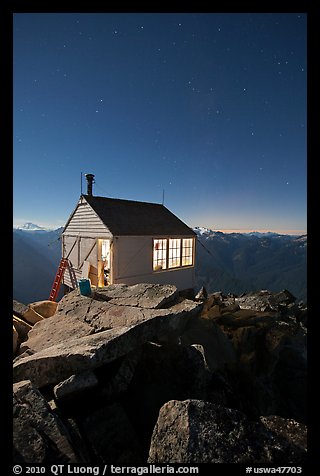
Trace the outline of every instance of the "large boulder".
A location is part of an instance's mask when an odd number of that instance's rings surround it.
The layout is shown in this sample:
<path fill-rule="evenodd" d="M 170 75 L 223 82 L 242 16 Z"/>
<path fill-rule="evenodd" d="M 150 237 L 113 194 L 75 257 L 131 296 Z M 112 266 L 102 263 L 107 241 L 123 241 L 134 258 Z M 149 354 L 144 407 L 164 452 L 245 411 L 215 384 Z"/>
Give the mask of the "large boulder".
<path fill-rule="evenodd" d="M 30 324 L 34 325 L 36 323 L 44 319 L 45 318 L 29 306 L 26 311 L 22 313 L 22 318 Z"/>
<path fill-rule="evenodd" d="M 159 309 L 175 302 L 178 297 L 178 293 L 177 288 L 173 285 L 167 285 L 140 283 L 135 285 L 130 286 L 123 284 L 116 284 L 96 289 L 91 295 L 93 301 L 84 300 L 78 290 L 74 290 L 63 297 L 58 303 L 57 310 L 57 314 L 67 314 L 71 311 L 74 315 L 80 297 L 81 308 L 85 301 L 89 304 L 95 301 L 106 301 L 117 306 L 123 306 L 136 307 L 150 309 Z"/>
<path fill-rule="evenodd" d="M 44 301 L 39 301 L 29 304 L 29 307 L 45 318 L 51 317 L 55 314 L 58 304 L 57 302 L 48 300 L 42 300 Z"/>
<path fill-rule="evenodd" d="M 177 288 L 173 285 L 166 285 L 142 283 L 138 283 L 138 284 L 130 286 L 124 284 L 118 285 L 112 285 L 100 288 L 94 292 L 94 296 L 104 300 L 110 301 L 114 305 L 136 306 L 141 308 L 158 309 L 173 303 L 177 299 L 178 295 Z M 58 306 L 61 307 L 62 303 Z"/>
<path fill-rule="evenodd" d="M 127 332 L 128 328 L 118 328 L 103 332 L 78 338 L 71 338 L 62 342 L 39 351 L 34 354 L 21 357 L 15 360 L 13 367 L 13 380 L 16 382 L 29 378 L 36 387 L 42 387 L 49 384 L 56 384 L 75 374 L 98 367 L 123 355 L 136 344 L 136 339 Z"/>
<path fill-rule="evenodd" d="M 306 444 L 297 443 L 292 437 L 292 433 L 281 430 L 274 431 L 274 427 L 267 421 L 252 422 L 241 412 L 210 403 L 198 400 L 189 400 L 181 401 L 173 400 L 165 404 L 160 410 L 158 420 L 153 432 L 148 461 L 150 463 L 235 463 L 252 464 L 297 465 L 306 461 Z M 296 423 L 295 430 L 305 427 Z"/>
<path fill-rule="evenodd" d="M 30 381 L 26 380 L 13 385 L 13 431 L 14 463 L 73 463 L 81 462 L 81 460 L 76 454 L 72 446 L 69 433 L 63 423 L 57 416 L 53 414 L 48 404 L 38 390 L 34 387 Z"/>
<path fill-rule="evenodd" d="M 37 345 L 38 351 L 31 355 L 21 356 L 14 362 L 13 373 L 14 381 L 29 378 L 38 387 L 50 384 L 56 384 L 74 374 L 87 370 L 94 369 L 112 361 L 128 353 L 146 342 L 154 340 L 161 342 L 177 339 L 184 329 L 190 317 L 200 311 L 199 304 L 185 300 L 167 309 L 145 309 L 126 306 L 117 306 L 106 302 L 96 301 L 102 306 L 97 314 L 94 300 L 90 298 L 84 298 L 89 301 L 80 300 L 86 310 L 89 302 L 90 308 L 85 315 L 78 305 L 74 316 L 71 311 L 64 317 L 56 315 L 46 319 L 44 323 L 38 324 L 37 339 L 30 338 L 31 351 Z M 88 322 L 97 333 L 92 335 L 76 336 L 69 336 L 72 331 L 72 325 L 76 326 L 76 321 L 81 318 L 81 323 Z M 39 335 L 39 330 L 46 328 L 50 326 L 53 346 L 44 345 L 48 338 L 46 331 Z M 56 343 L 56 333 L 60 333 L 61 339 L 60 343 Z M 65 334 L 64 323 L 68 326 L 69 332 Z M 80 325 L 80 333 L 84 329 Z"/>
<path fill-rule="evenodd" d="M 78 290 L 72 291 L 59 302 L 55 317 L 72 317 L 86 323 L 90 324 L 97 332 L 118 327 L 130 327 L 152 319 L 157 316 L 192 315 L 199 313 L 202 305 L 186 299 L 176 299 L 177 293 L 175 286 L 165 285 L 166 286 L 141 284 L 132 286 L 127 286 L 123 284 L 107 286 L 94 292 L 91 297 L 81 296 Z M 165 306 L 165 308 L 160 308 L 160 306 Z"/>
<path fill-rule="evenodd" d="M 77 319 L 72 316 L 66 316 L 62 318 L 61 316 L 53 316 L 53 317 L 41 320 L 35 324 L 28 334 L 28 339 L 20 348 L 20 354 L 26 351 L 30 354 L 42 351 L 50 347 L 64 342 L 70 339 L 77 339 L 94 333 L 94 329 L 88 324 Z"/>
<path fill-rule="evenodd" d="M 54 395 L 56 400 L 70 400 L 71 396 L 73 398 L 78 397 L 78 395 L 84 392 L 97 386 L 98 380 L 96 376 L 91 370 L 76 374 L 71 376 L 54 387 Z"/>

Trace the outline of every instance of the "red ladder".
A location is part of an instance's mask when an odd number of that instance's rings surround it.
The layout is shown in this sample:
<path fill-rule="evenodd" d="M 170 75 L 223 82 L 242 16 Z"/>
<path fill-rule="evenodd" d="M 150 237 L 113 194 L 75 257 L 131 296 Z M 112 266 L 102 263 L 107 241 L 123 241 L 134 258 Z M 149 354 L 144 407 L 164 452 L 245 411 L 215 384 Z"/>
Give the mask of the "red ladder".
<path fill-rule="evenodd" d="M 60 259 L 60 263 L 54 280 L 49 298 L 50 301 L 55 301 L 58 294 L 63 276 L 66 268 L 69 267 L 69 260 L 65 258 Z"/>

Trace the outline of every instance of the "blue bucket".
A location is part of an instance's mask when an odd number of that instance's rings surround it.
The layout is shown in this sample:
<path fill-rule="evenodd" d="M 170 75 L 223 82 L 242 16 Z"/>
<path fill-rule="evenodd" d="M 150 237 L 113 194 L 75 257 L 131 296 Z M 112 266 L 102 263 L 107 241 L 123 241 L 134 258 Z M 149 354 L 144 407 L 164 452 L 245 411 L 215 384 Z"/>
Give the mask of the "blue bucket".
<path fill-rule="evenodd" d="M 80 294 L 84 296 L 91 296 L 91 284 L 89 279 L 80 279 L 78 282 L 79 286 Z"/>

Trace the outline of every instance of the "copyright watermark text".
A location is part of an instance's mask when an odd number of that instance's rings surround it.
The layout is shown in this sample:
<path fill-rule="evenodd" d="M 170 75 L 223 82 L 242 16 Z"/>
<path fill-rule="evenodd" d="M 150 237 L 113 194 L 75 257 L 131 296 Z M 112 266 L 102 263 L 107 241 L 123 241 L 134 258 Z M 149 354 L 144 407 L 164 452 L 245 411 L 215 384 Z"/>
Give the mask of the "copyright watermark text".
<path fill-rule="evenodd" d="M 80 465 L 62 464 L 53 464 L 50 466 L 32 465 L 29 466 L 13 465 L 13 475 L 41 474 L 45 474 L 57 476 L 68 474 L 71 475 L 91 474 L 95 476 L 117 475 L 118 474 L 127 475 L 132 474 L 140 476 L 147 474 L 199 474 L 199 468 L 195 466 L 186 466 L 180 465 L 176 466 L 168 465 L 164 465 L 160 466 L 152 464 L 144 466 L 118 466 L 110 464 L 111 465 L 93 466 Z"/>

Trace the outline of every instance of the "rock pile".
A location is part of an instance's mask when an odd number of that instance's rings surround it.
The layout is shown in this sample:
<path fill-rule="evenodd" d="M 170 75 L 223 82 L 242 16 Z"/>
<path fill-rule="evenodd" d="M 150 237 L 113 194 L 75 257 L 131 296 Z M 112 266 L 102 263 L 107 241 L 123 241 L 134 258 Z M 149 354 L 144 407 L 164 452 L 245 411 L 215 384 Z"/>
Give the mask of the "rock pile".
<path fill-rule="evenodd" d="M 13 364 L 14 394 L 14 459 L 16 463 L 71 463 L 144 464 L 148 462 L 243 462 L 247 463 L 262 462 L 296 464 L 304 461 L 306 453 L 305 414 L 306 308 L 297 304 L 288 291 L 277 293 L 262 292 L 239 297 L 217 293 L 206 295 L 205 290 L 195 300 L 183 298 L 174 286 L 139 284 L 134 286 L 112 285 L 93 292 L 91 297 L 83 296 L 76 290 L 63 297 L 54 309 L 44 302 L 31 304 L 27 307 L 14 301 L 14 315 L 30 326 L 21 327 Z M 37 313 L 32 324 L 25 316 Z"/>
<path fill-rule="evenodd" d="M 27 306 L 13 299 L 13 355 L 15 356 L 17 353 L 21 344 L 28 339 L 27 338 L 28 334 L 34 324 L 38 322 L 54 315 L 56 311 L 57 303 L 50 301 L 41 301 L 33 303 Z"/>

